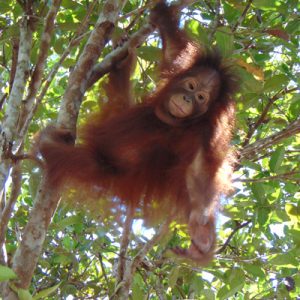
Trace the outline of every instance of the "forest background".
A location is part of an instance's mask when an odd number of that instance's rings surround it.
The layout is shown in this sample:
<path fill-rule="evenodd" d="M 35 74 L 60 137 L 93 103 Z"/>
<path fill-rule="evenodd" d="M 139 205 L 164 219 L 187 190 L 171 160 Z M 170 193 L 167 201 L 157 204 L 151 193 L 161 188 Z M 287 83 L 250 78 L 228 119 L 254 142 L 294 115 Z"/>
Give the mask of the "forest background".
<path fill-rule="evenodd" d="M 217 45 L 224 57 L 230 59 L 237 65 L 241 83 L 241 91 L 236 95 L 237 107 L 237 123 L 233 143 L 240 156 L 234 174 L 234 192 L 227 199 L 223 199 L 218 225 L 217 258 L 208 266 L 203 268 L 180 261 L 169 253 L 169 247 L 188 245 L 188 237 L 184 226 L 174 223 L 166 234 L 163 226 L 145 227 L 141 219 L 130 219 L 130 212 L 124 211 L 124 216 L 118 219 L 101 214 L 101 210 L 91 213 L 60 200 L 59 195 L 47 187 L 39 161 L 30 160 L 33 136 L 42 128 L 55 123 L 75 130 L 78 123 L 82 124 L 90 113 L 100 108 L 105 99 L 101 85 L 110 69 L 113 61 L 117 61 L 126 51 L 127 47 L 138 47 L 138 63 L 132 79 L 138 101 L 143 93 L 153 90 L 157 76 L 156 67 L 160 57 L 161 42 L 158 34 L 148 22 L 148 14 L 153 2 L 136 0 L 77 1 L 67 0 L 38 1 L 32 0 L 0 0 L 0 189 L 0 290 L 4 299 L 147 299 L 300 299 L 300 167 L 300 129 L 299 56 L 300 10 L 298 0 L 227 0 L 181 1 L 183 6 L 181 22 L 190 35 L 205 45 Z M 124 35 L 128 39 L 123 46 L 114 50 L 110 41 Z"/>

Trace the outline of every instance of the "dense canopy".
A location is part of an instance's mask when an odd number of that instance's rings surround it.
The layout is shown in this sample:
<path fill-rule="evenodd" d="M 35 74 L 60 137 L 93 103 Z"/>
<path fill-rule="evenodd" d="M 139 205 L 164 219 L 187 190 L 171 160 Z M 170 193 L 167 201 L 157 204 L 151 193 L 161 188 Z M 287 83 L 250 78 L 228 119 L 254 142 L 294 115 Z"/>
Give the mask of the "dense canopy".
<path fill-rule="evenodd" d="M 237 120 L 233 144 L 238 154 L 234 175 L 234 189 L 229 197 L 222 199 L 217 227 L 218 235 L 216 259 L 205 268 L 177 259 L 169 250 L 172 246 L 188 247 L 189 240 L 185 226 L 173 222 L 167 230 L 165 224 L 146 224 L 129 210 L 117 218 L 104 214 L 105 207 L 92 204 L 90 211 L 64 199 L 75 199 L 71 189 L 59 202 L 60 196 L 43 181 L 42 162 L 39 158 L 34 159 L 34 134 L 52 122 L 76 131 L 76 126 L 82 124 L 88 115 L 99 109 L 106 100 L 103 90 L 103 84 L 113 62 L 120 60 L 128 47 L 137 47 L 138 58 L 133 80 L 135 93 L 139 96 L 154 89 L 160 55 L 161 41 L 157 32 L 148 22 L 148 15 L 154 1 L 97 0 L 91 1 L 54 0 L 50 1 L 15 0 L 0 2 L 0 180 L 1 184 L 0 203 L 0 289 L 3 299 L 32 299 L 154 299 L 296 299 L 300 297 L 300 194 L 299 189 L 300 175 L 299 14 L 298 0 L 226 0 L 182 1 L 181 25 L 198 41 L 207 46 L 216 45 L 223 56 L 236 66 L 242 89 L 236 94 Z M 124 45 L 114 50 L 111 44 L 121 36 L 127 36 Z"/>

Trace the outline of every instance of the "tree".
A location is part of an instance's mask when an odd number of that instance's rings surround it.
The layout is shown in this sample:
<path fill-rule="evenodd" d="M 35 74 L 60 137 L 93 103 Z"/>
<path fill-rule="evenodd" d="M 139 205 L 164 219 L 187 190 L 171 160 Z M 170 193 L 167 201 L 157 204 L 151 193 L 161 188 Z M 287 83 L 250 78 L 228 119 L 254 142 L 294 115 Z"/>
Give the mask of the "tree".
<path fill-rule="evenodd" d="M 214 299 L 294 299 L 300 295 L 299 256 L 300 252 L 299 181 L 300 132 L 299 59 L 299 8 L 296 0 L 200 1 L 194 4 L 190 1 L 183 1 L 182 22 L 191 35 L 206 45 L 216 44 L 224 56 L 233 59 L 237 64 L 242 86 L 237 98 L 237 127 L 234 143 L 239 154 L 234 180 L 235 191 L 229 199 L 224 199 L 220 215 L 219 238 L 216 258 L 206 269 L 181 262 L 168 255 L 168 248 L 188 239 L 182 226 L 174 223 L 168 232 L 166 223 L 152 231 L 128 211 L 118 220 L 101 214 L 101 209 L 95 213 L 80 209 L 63 201 L 59 204 L 60 195 L 47 187 L 47 183 L 42 179 L 42 169 L 37 160 L 32 161 L 30 151 L 34 135 L 39 129 L 56 120 L 58 124 L 76 131 L 76 126 L 101 105 L 103 97 L 98 81 L 104 82 L 113 62 L 122 59 L 128 47 L 138 47 L 138 66 L 133 78 L 137 95 L 152 90 L 155 67 L 159 58 L 159 38 L 146 18 L 152 3 L 141 1 L 86 1 L 58 0 L 48 1 L 21 0 L 0 2 L 0 45 L 0 115 L 2 120 L 0 142 L 1 219 L 0 224 L 1 263 L 0 272 L 2 299 L 30 299 L 31 295 L 36 299 L 123 299 L 164 299 L 181 298 Z M 110 41 L 126 35 L 128 39 L 123 46 L 113 50 Z"/>

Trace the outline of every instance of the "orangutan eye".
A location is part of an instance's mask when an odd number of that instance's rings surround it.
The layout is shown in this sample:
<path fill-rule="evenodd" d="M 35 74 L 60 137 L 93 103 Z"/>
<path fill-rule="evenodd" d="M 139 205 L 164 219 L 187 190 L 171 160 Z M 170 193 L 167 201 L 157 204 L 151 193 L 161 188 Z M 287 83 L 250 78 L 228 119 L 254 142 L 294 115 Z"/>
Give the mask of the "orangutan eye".
<path fill-rule="evenodd" d="M 202 102 L 206 102 L 208 99 L 208 95 L 206 93 L 202 92 L 198 92 L 195 96 L 197 100 L 197 101 Z"/>
<path fill-rule="evenodd" d="M 184 88 L 188 91 L 195 91 L 197 87 L 197 81 L 191 78 L 189 79 L 187 79 L 184 83 Z"/>

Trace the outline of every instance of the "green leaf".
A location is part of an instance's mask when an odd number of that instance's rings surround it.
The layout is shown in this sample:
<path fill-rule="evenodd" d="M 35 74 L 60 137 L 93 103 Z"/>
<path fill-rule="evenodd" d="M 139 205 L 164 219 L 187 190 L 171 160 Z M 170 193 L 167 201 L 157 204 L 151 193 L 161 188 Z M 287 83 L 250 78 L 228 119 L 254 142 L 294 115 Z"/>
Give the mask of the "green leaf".
<path fill-rule="evenodd" d="M 288 213 L 289 216 L 299 216 L 299 212 L 297 206 L 296 206 L 292 204 L 286 204 L 285 208 L 287 213 Z"/>
<path fill-rule="evenodd" d="M 270 10 L 275 11 L 277 10 L 275 5 L 275 1 L 273 0 L 254 0 L 253 3 L 253 5 L 257 8 L 264 10 Z"/>
<path fill-rule="evenodd" d="M 204 286 L 203 280 L 202 278 L 195 275 L 195 277 L 194 275 L 191 281 L 191 286 L 190 286 L 192 290 L 197 294 L 195 295 L 202 295 L 202 293 Z"/>
<path fill-rule="evenodd" d="M 241 290 L 244 285 L 245 281 L 245 277 L 244 272 L 242 269 L 236 269 L 238 268 L 234 269 L 233 269 L 230 276 L 230 288 L 235 291 L 233 292 L 235 293 L 240 290 Z"/>
<path fill-rule="evenodd" d="M 216 39 L 218 47 L 220 50 L 223 56 L 226 57 L 230 56 L 232 53 L 234 48 L 233 41 L 233 36 L 231 31 L 230 28 L 226 27 L 219 27 L 216 33 Z"/>
<path fill-rule="evenodd" d="M 78 215 L 72 215 L 74 216 L 67 217 L 63 219 L 57 223 L 56 224 L 60 230 L 62 230 L 69 226 L 75 225 L 76 224 L 82 221 L 82 218 Z"/>
<path fill-rule="evenodd" d="M 291 235 L 295 244 L 299 244 L 300 246 L 300 228 L 299 230 L 295 229 L 291 229 L 290 231 L 289 229 L 289 232 Z"/>
<path fill-rule="evenodd" d="M 76 62 L 75 59 L 73 59 L 69 58 L 65 60 L 62 65 L 64 68 L 69 68 L 75 66 Z"/>
<path fill-rule="evenodd" d="M 10 1 L 0 1 L 0 10 L 1 14 L 3 14 L 10 11 L 11 10 L 11 6 L 12 2 L 10 4 Z"/>
<path fill-rule="evenodd" d="M 241 87 L 243 92 L 248 93 L 260 93 L 262 90 L 262 82 L 254 78 L 253 74 L 250 74 L 246 69 L 240 68 L 238 70 L 238 75 L 241 81 Z"/>
<path fill-rule="evenodd" d="M 254 196 L 258 201 L 264 203 L 265 201 L 266 196 L 265 195 L 264 185 L 262 183 L 256 182 L 251 185 L 251 189 Z"/>
<path fill-rule="evenodd" d="M 206 289 L 202 291 L 202 294 L 200 298 L 202 300 L 213 300 L 215 299 L 215 295 L 213 291 L 208 289 Z"/>
<path fill-rule="evenodd" d="M 286 86 L 289 80 L 289 79 L 286 75 L 282 74 L 277 75 L 273 76 L 267 80 L 264 86 L 264 91 L 266 92 L 270 92 L 277 91 Z"/>
<path fill-rule="evenodd" d="M 63 238 L 62 243 L 65 249 L 71 251 L 69 250 L 73 250 L 75 247 L 76 242 L 71 238 L 71 237 L 67 236 Z"/>
<path fill-rule="evenodd" d="M 75 1 L 71 0 L 62 0 L 62 4 L 61 2 L 62 7 L 64 7 L 70 9 L 74 9 L 76 6 L 77 8 L 79 3 Z"/>
<path fill-rule="evenodd" d="M 300 212 L 299 205 L 297 206 L 289 203 L 285 205 L 285 208 L 286 212 L 290 218 L 292 220 L 296 223 L 298 223 L 300 218 Z"/>
<path fill-rule="evenodd" d="M 293 253 L 285 253 L 283 254 L 278 254 L 272 257 L 269 262 L 272 265 L 284 266 L 288 267 L 293 266 L 299 266 L 299 264 Z"/>
<path fill-rule="evenodd" d="M 299 19 L 296 19 L 292 21 L 288 23 L 288 24 L 285 29 L 289 34 L 291 34 L 295 33 L 299 31 Z"/>
<path fill-rule="evenodd" d="M 298 117 L 300 113 L 300 94 L 294 94 L 292 97 L 292 98 L 290 102 L 291 102 L 290 109 L 289 109 L 291 114 L 294 118 Z"/>
<path fill-rule="evenodd" d="M 233 5 L 229 5 L 229 4 L 225 2 L 223 3 L 224 11 L 224 16 L 229 22 L 230 23 L 237 21 L 240 16 L 240 14 L 239 10 L 236 9 Z"/>
<path fill-rule="evenodd" d="M 199 22 L 195 20 L 190 20 L 192 21 L 188 21 L 185 25 L 185 31 L 186 29 L 188 33 L 200 42 L 205 45 L 208 45 L 209 41 L 206 28 L 203 27 L 200 22 Z"/>
<path fill-rule="evenodd" d="M 31 300 L 33 299 L 32 296 L 28 290 L 22 289 L 18 289 L 17 292 L 19 300 Z"/>
<path fill-rule="evenodd" d="M 67 265 L 73 262 L 73 256 L 69 255 L 65 255 L 61 254 L 63 255 L 58 255 L 53 258 L 53 262 L 58 264 Z"/>
<path fill-rule="evenodd" d="M 56 285 L 46 289 L 42 290 L 33 297 L 33 300 L 43 299 L 48 296 L 52 293 L 56 291 L 61 284 L 62 283 L 60 283 Z"/>
<path fill-rule="evenodd" d="M 225 281 L 227 281 L 227 285 L 226 283 L 219 291 L 217 295 L 221 300 L 223 299 L 227 299 L 232 296 L 240 290 L 242 289 L 245 283 L 245 276 L 243 270 L 236 268 L 226 272 L 227 274 L 228 272 L 229 276 Z"/>
<path fill-rule="evenodd" d="M 261 165 L 258 163 L 253 162 L 248 160 L 244 160 L 246 161 L 242 161 L 242 165 L 257 171 L 261 171 Z"/>
<path fill-rule="evenodd" d="M 132 290 L 132 299 L 135 300 L 140 300 L 144 299 L 146 294 L 145 293 L 142 287 L 143 287 L 144 283 L 142 278 L 140 274 L 135 274 L 134 276 Z"/>
<path fill-rule="evenodd" d="M 66 46 L 64 43 L 62 39 L 60 39 L 56 41 L 54 45 L 54 49 L 57 54 L 61 54 L 63 53 Z"/>
<path fill-rule="evenodd" d="M 284 158 L 285 151 L 285 147 L 281 146 L 282 147 L 278 147 L 272 155 L 269 162 L 269 166 L 272 172 L 277 172 L 281 165 Z"/>
<path fill-rule="evenodd" d="M 5 266 L 0 265 L 0 282 L 2 281 L 6 281 L 12 279 L 16 279 L 17 277 L 16 273 L 11 269 Z"/>
<path fill-rule="evenodd" d="M 180 267 L 176 267 L 172 269 L 169 275 L 168 282 L 169 282 L 169 286 L 172 288 L 174 287 L 176 283 L 179 276 Z"/>
<path fill-rule="evenodd" d="M 161 54 L 161 50 L 156 47 L 148 46 L 145 46 L 138 48 L 137 53 L 138 56 L 146 61 L 152 62 L 156 62 L 160 60 Z"/>
<path fill-rule="evenodd" d="M 263 270 L 260 266 L 253 264 L 244 264 L 244 269 L 249 273 L 253 275 L 254 277 L 265 278 L 265 274 Z"/>
<path fill-rule="evenodd" d="M 260 207 L 259 209 L 258 207 L 257 216 L 257 220 L 259 225 L 262 226 L 266 225 L 268 222 L 271 216 L 271 212 L 270 209 L 264 207 Z"/>

